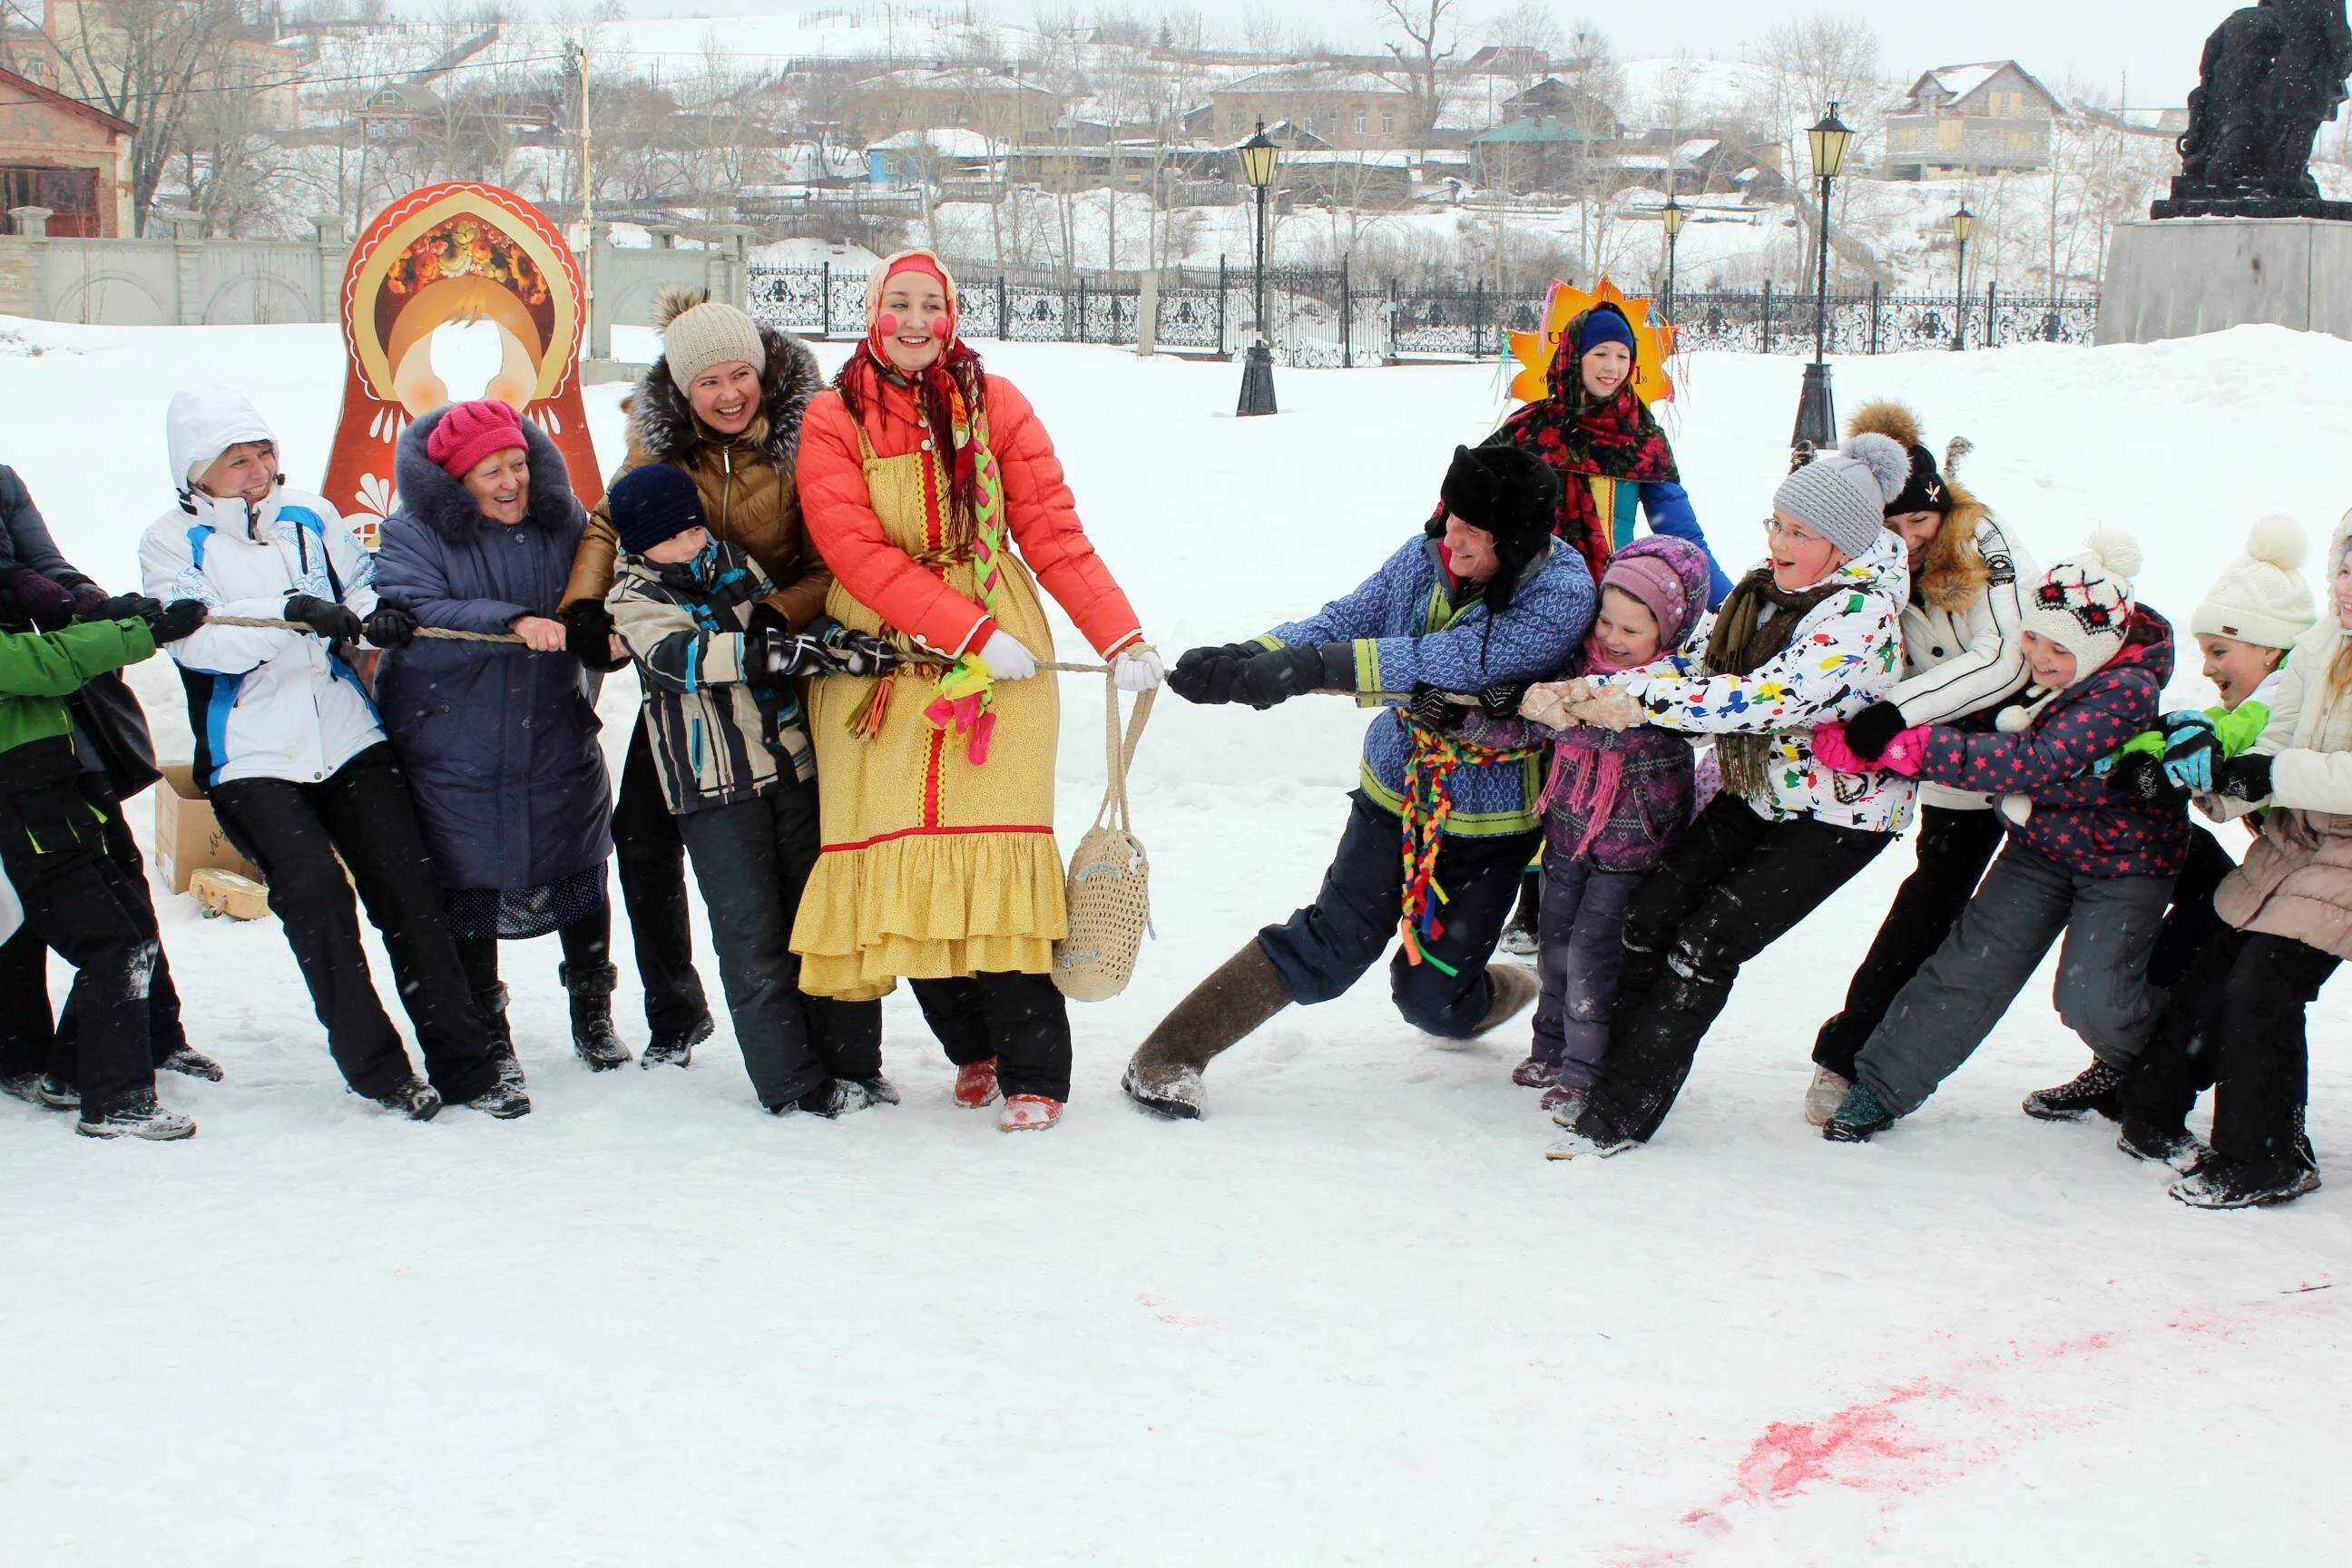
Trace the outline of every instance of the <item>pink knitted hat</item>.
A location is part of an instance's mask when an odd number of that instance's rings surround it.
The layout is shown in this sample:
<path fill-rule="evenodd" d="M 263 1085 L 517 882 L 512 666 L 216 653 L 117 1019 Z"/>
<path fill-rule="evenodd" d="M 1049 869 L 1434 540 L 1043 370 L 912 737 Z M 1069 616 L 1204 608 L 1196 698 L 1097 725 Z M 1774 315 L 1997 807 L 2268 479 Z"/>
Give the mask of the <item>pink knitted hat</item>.
<path fill-rule="evenodd" d="M 483 399 L 451 405 L 428 437 L 425 444 L 427 456 L 454 479 L 462 479 L 476 465 L 493 453 L 509 448 L 524 448 L 526 445 L 519 416 L 510 405 L 499 400 Z"/>

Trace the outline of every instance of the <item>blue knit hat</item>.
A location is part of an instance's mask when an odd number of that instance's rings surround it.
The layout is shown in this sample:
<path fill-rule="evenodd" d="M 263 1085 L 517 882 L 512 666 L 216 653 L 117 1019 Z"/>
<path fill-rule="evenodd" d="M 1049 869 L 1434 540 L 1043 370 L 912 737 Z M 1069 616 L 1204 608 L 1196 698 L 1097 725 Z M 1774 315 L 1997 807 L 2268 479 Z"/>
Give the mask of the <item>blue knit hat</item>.
<path fill-rule="evenodd" d="M 1634 335 L 1627 319 L 1616 309 L 1597 307 L 1589 311 L 1578 338 L 1577 352 L 1580 358 L 1603 344 L 1615 343 L 1624 346 L 1630 353 L 1638 357 Z"/>
<path fill-rule="evenodd" d="M 622 551 L 636 555 L 691 529 L 707 526 L 707 519 L 692 478 L 681 468 L 665 463 L 638 468 L 619 478 L 609 491 L 609 512 Z"/>

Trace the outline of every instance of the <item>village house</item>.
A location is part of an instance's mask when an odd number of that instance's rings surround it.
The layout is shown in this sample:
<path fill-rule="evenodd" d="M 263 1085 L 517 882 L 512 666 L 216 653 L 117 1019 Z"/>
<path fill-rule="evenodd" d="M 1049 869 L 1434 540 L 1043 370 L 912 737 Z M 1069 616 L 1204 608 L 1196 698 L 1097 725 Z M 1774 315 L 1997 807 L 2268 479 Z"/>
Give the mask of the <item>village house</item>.
<path fill-rule="evenodd" d="M 46 234 L 71 237 L 119 237 L 132 233 L 131 153 L 137 128 L 121 119 L 66 96 L 14 71 L 0 68 L 0 210 L 35 207 L 49 209 Z M 16 219 L 9 218 L 8 232 L 17 232 Z"/>
<path fill-rule="evenodd" d="M 1249 136 L 1257 123 L 1288 122 L 1332 148 L 1349 150 L 1403 150 L 1418 143 L 1414 95 L 1403 83 L 1370 69 L 1307 66 L 1255 71 L 1234 79 L 1211 91 L 1205 114 L 1198 109 L 1185 118 L 1187 132 L 1206 141 L 1238 142 Z"/>
<path fill-rule="evenodd" d="M 2053 121 L 2064 111 L 2056 96 L 2013 59 L 1939 68 L 1922 74 L 1888 122 L 1884 167 L 1888 176 L 1913 179 L 1946 178 L 2049 168 Z"/>
<path fill-rule="evenodd" d="M 1066 107 L 1057 94 L 1032 80 L 982 66 L 897 69 L 859 79 L 844 95 L 848 130 L 873 146 L 900 132 L 950 129 L 973 132 L 995 142 L 1018 145 L 1048 141 Z"/>

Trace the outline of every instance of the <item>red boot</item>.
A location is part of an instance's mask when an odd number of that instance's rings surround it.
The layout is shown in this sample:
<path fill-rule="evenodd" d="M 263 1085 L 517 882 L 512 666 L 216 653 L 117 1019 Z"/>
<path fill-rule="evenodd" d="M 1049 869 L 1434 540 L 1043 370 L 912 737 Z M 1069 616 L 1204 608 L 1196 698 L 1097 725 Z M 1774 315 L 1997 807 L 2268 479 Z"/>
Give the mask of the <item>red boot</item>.
<path fill-rule="evenodd" d="M 964 1065 L 959 1069 L 953 1092 L 954 1103 L 966 1109 L 981 1109 L 996 1102 L 1000 1097 L 995 1058 Z"/>
<path fill-rule="evenodd" d="M 1057 1124 L 1064 1103 L 1049 1097 L 1027 1094 L 1015 1094 L 1005 1099 L 999 1124 L 1000 1130 L 1007 1132 L 1047 1129 Z"/>

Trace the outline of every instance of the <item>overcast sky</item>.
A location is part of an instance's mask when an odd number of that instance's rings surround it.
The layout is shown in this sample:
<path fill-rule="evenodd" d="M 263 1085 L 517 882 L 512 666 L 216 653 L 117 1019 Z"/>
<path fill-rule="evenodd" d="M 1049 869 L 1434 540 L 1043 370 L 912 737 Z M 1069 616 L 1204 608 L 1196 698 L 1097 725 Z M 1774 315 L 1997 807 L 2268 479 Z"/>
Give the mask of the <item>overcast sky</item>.
<path fill-rule="evenodd" d="M 1683 51 L 1702 58 L 1738 58 L 1741 44 L 1783 19 L 1825 10 L 1866 16 L 1881 38 L 1886 75 L 1902 79 L 1937 65 L 2014 57 L 2059 89 L 2070 74 L 2105 86 L 2101 97 L 2111 100 L 2127 74 L 2132 106 L 2179 106 L 2194 84 L 2203 41 L 2217 21 L 2238 7 L 2238 0 L 1955 0 L 1867 6 L 1808 5 L 1781 0 L 1651 0 L 1615 5 L 1564 0 L 1552 7 L 1564 29 L 1580 16 L 1595 18 L 1623 58 L 1664 57 Z M 1339 38 L 1351 34 L 1367 48 L 1377 47 L 1381 32 L 1376 0 L 1046 0 L 1052 9 L 1149 16 L 1190 9 L 1237 31 L 1242 17 L 1271 12 L 1295 17 L 1309 32 Z M 872 5 L 875 0 L 630 0 L 637 15 L 779 13 Z M 1486 22 L 1509 8 L 1510 0 L 1464 0 L 1465 41 L 1475 38 Z M 972 0 L 1002 21 L 1024 21 L 1034 12 L 1033 0 Z M 911 10 L 959 12 L 963 0 L 913 0 Z M 578 0 L 525 0 L 526 10 L 578 10 Z M 403 0 L 403 10 L 433 9 L 440 0 Z"/>

